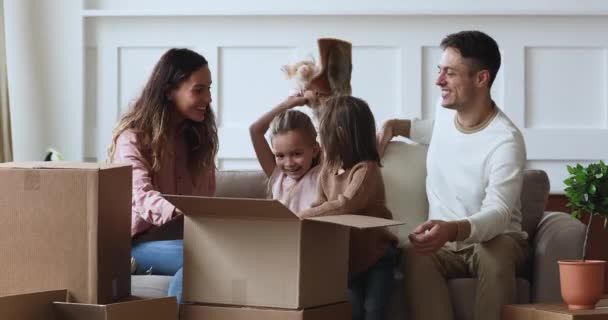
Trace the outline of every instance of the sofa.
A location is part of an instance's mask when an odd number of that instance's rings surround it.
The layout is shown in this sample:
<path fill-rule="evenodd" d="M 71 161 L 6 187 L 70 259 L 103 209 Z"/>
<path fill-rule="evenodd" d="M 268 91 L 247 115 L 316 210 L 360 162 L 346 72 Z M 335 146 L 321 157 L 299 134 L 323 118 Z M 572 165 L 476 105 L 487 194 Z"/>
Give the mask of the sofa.
<path fill-rule="evenodd" d="M 533 303 L 561 301 L 557 260 L 565 259 L 577 259 L 581 258 L 585 228 L 581 222 L 564 213 L 544 211 L 549 191 L 549 182 L 546 172 L 539 170 L 526 170 L 521 198 L 523 218 L 522 228 L 528 233 L 533 253 L 528 265 L 528 271 L 517 278 L 517 293 L 518 303 Z M 402 246 L 407 244 L 407 235 L 419 224 L 426 220 L 428 208 L 425 189 L 426 165 L 426 146 L 403 142 L 391 142 L 382 161 L 383 165 L 382 171 L 385 185 L 388 205 L 395 219 L 406 222 L 406 225 L 391 227 L 391 231 L 397 235 Z M 217 176 L 217 196 L 226 197 L 264 198 L 266 194 L 266 178 L 262 171 L 220 171 Z M 477 280 L 473 278 L 456 278 L 448 281 L 456 320 L 474 319 L 472 313 Z M 146 297 L 160 297 L 166 295 L 171 276 L 132 275 L 132 295 Z M 398 268 L 395 273 L 395 288 L 390 307 L 390 319 L 403 319 L 404 312 L 403 308 L 402 277 Z M 146 236 L 150 239 L 173 239 L 181 237 L 182 231 L 181 220 L 161 230 Z"/>

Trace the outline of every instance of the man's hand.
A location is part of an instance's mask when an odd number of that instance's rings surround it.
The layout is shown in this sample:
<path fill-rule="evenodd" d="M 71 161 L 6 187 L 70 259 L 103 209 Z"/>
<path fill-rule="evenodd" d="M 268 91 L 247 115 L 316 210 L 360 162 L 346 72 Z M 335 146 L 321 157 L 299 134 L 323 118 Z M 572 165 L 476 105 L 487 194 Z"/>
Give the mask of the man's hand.
<path fill-rule="evenodd" d="M 377 134 L 377 147 L 379 155 L 381 158 L 383 156 L 385 151 L 386 147 L 391 140 L 394 136 L 393 129 L 393 123 L 390 119 L 383 124 L 383 125 Z"/>
<path fill-rule="evenodd" d="M 457 222 L 448 222 L 440 220 L 429 220 L 417 227 L 412 234 L 408 236 L 415 249 L 418 253 L 427 255 L 435 253 L 449 241 L 454 241 L 456 238 L 458 230 Z"/>

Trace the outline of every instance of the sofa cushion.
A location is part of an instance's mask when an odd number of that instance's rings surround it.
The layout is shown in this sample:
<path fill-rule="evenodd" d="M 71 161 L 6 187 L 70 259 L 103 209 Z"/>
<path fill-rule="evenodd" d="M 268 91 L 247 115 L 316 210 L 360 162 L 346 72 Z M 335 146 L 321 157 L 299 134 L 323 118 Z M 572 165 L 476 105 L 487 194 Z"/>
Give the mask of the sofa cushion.
<path fill-rule="evenodd" d="M 539 170 L 526 170 L 524 176 L 524 181 L 521 194 L 522 216 L 522 229 L 528 233 L 530 240 L 534 237 L 538 225 L 543 215 L 548 197 L 550 186 L 549 179 L 545 171 Z"/>
<path fill-rule="evenodd" d="M 168 289 L 173 276 L 153 275 L 132 275 L 131 278 L 131 294 L 138 297 L 145 298 L 157 298 L 166 297 L 168 293 Z"/>
<path fill-rule="evenodd" d="M 216 177 L 216 197 L 261 198 L 267 198 L 268 192 L 267 182 L 268 180 L 264 172 L 260 170 L 252 171 L 235 170 L 233 171 L 218 171 Z"/>
<path fill-rule="evenodd" d="M 400 246 L 408 242 L 407 235 L 412 232 L 414 228 L 427 219 L 428 213 L 428 205 L 425 186 L 426 176 L 426 162 L 427 146 L 393 141 L 388 144 L 386 151 L 382 159 L 382 173 L 386 191 L 387 205 L 391 211 L 394 219 L 405 222 L 404 225 L 397 226 L 389 228 L 399 238 Z"/>

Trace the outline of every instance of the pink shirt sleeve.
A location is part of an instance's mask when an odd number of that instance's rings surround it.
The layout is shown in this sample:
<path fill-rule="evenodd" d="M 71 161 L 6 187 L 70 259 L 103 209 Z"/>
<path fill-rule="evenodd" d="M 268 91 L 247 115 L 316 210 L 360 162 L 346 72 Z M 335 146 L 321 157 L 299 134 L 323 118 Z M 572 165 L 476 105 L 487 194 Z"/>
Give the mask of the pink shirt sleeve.
<path fill-rule="evenodd" d="M 116 151 L 114 157 L 113 162 L 131 164 L 133 169 L 133 184 L 132 207 L 133 213 L 139 216 L 148 223 L 158 226 L 162 225 L 171 220 L 176 207 L 163 198 L 158 190 L 156 190 L 152 182 L 152 172 L 151 167 L 138 148 L 137 139 L 135 134 L 127 131 L 122 133 L 117 140 Z"/>

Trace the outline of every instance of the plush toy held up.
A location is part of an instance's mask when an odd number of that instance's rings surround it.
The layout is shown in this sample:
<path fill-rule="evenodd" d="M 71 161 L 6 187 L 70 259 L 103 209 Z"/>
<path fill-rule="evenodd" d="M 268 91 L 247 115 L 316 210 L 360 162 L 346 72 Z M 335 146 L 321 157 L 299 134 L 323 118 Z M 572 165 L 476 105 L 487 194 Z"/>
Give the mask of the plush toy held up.
<path fill-rule="evenodd" d="M 313 116 L 315 121 L 319 120 L 322 105 L 332 96 L 343 95 L 351 95 L 352 53 L 352 45 L 350 42 L 333 38 L 319 38 L 317 42 L 319 50 L 320 66 L 320 70 L 310 81 L 306 89 L 315 93 L 314 98 L 309 99 L 309 106 L 313 111 Z"/>
<path fill-rule="evenodd" d="M 296 96 L 303 95 L 309 84 L 312 79 L 320 73 L 321 67 L 317 65 L 313 60 L 303 60 L 290 65 L 284 65 L 281 69 L 284 73 L 285 77 L 292 82 L 292 87 L 289 93 L 290 96 Z"/>

